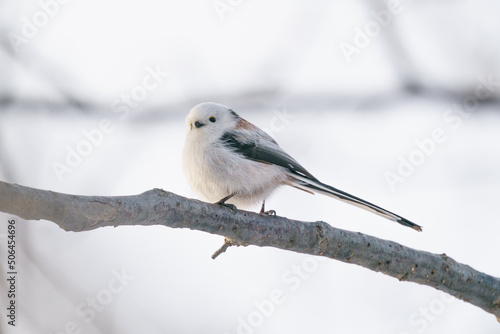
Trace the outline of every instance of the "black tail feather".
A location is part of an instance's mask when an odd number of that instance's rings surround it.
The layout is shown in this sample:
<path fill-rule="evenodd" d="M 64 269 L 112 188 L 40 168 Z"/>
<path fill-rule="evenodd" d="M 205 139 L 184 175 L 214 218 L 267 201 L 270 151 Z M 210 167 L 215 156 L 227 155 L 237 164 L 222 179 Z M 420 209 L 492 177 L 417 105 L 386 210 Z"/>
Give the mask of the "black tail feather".
<path fill-rule="evenodd" d="M 404 226 L 406 226 L 420 232 L 422 231 L 422 227 L 400 216 L 369 202 L 338 189 L 325 184 L 317 180 L 313 180 L 299 175 L 294 175 L 300 190 L 300 188 L 305 188 L 328 195 L 332 196 L 338 199 L 357 206 L 366 210 L 368 210 L 385 218 L 395 221 Z"/>
<path fill-rule="evenodd" d="M 404 218 L 400 218 L 402 219 L 398 219 L 397 222 L 402 225 L 405 226 L 409 227 L 417 231 L 422 232 L 422 227 Z"/>

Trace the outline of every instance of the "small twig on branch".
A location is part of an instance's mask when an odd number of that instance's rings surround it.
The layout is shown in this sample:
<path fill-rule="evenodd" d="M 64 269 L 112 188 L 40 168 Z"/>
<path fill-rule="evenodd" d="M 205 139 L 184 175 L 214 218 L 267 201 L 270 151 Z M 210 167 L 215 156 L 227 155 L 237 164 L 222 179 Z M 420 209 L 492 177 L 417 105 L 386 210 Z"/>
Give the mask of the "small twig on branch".
<path fill-rule="evenodd" d="M 322 256 L 357 265 L 394 277 L 402 281 L 409 281 L 433 287 L 474 305 L 500 318 L 500 279 L 480 272 L 466 265 L 457 262 L 445 254 L 439 255 L 413 249 L 397 243 L 358 233 L 335 228 L 324 222 L 307 223 L 276 216 L 267 216 L 241 210 L 234 212 L 225 207 L 185 198 L 159 189 L 151 190 L 139 195 L 110 197 L 96 196 L 80 196 L 63 194 L 10 184 L 0 181 L 0 211 L 16 215 L 24 219 L 33 220 L 45 219 L 54 222 L 66 231 L 84 231 L 106 226 L 135 225 L 162 225 L 174 228 L 187 228 L 225 236 L 226 240 L 224 244 L 212 257 L 218 256 L 232 245 L 245 245 L 268 246 L 301 253 Z"/>
<path fill-rule="evenodd" d="M 233 245 L 240 246 L 239 244 L 238 244 L 234 241 L 227 238 L 225 238 L 224 241 L 223 245 L 211 256 L 212 259 L 216 259 L 216 258 L 227 250 L 230 246 L 235 246 Z"/>

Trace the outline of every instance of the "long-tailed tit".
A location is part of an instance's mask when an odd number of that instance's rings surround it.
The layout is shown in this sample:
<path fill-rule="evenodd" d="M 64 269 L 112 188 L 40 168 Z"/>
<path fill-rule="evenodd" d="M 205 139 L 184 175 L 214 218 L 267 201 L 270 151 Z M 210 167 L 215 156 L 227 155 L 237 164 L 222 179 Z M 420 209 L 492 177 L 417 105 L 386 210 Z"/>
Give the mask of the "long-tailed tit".
<path fill-rule="evenodd" d="M 244 119 L 224 105 L 213 103 L 201 103 L 190 111 L 186 119 L 187 132 L 183 154 L 183 171 L 192 189 L 204 199 L 224 205 L 233 205 L 243 208 L 262 203 L 261 213 L 266 213 L 264 209 L 265 201 L 279 186 L 288 185 L 307 192 L 324 194 L 357 206 L 421 232 L 421 227 L 400 216 L 364 200 L 321 182 L 282 149 L 275 140 L 262 130 Z"/>

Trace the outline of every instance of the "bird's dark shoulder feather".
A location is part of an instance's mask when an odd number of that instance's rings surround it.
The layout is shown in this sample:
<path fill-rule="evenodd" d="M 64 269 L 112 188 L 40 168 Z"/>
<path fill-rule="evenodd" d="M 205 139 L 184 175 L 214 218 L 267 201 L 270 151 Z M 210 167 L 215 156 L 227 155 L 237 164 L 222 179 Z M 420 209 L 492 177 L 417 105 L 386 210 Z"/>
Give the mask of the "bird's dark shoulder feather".
<path fill-rule="evenodd" d="M 273 139 L 272 145 L 276 145 L 275 147 L 271 147 L 268 145 L 263 144 L 256 141 L 252 141 L 247 139 L 235 132 L 230 131 L 223 134 L 220 139 L 221 143 L 225 146 L 242 155 L 246 158 L 252 160 L 268 164 L 273 164 L 288 169 L 292 174 L 296 174 L 313 180 L 318 180 L 311 174 L 294 159 L 281 149 Z"/>

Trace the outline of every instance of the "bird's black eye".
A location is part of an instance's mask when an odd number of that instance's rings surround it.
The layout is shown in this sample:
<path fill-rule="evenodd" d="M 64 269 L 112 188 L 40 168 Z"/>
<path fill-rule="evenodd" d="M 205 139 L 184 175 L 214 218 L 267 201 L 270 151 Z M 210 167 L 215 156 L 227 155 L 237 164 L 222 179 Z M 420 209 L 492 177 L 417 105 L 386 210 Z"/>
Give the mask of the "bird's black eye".
<path fill-rule="evenodd" d="M 213 116 L 212 115 L 209 119 L 209 121 L 213 123 L 216 122 L 216 118 Z"/>

